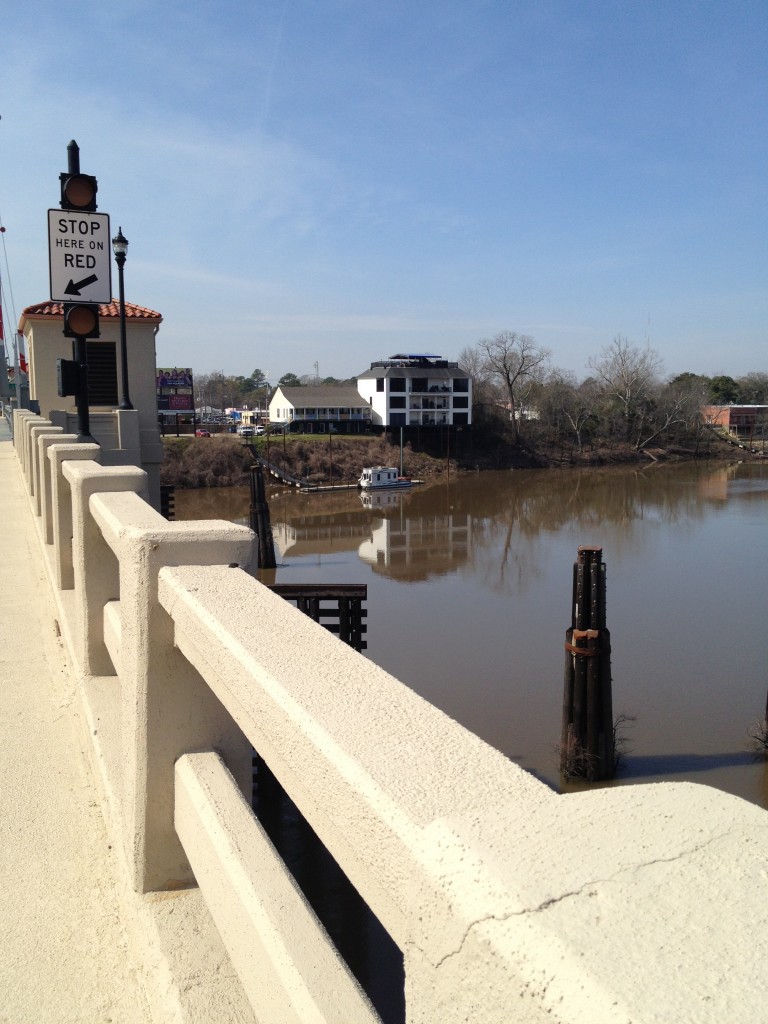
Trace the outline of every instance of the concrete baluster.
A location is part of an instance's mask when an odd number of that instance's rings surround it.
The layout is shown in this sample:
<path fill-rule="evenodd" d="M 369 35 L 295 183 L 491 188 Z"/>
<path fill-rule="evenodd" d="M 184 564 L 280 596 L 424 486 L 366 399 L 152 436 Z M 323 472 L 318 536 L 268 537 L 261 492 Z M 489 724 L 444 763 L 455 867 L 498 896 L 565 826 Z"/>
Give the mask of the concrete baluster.
<path fill-rule="evenodd" d="M 74 575 L 72 549 L 72 507 L 70 485 L 63 473 L 63 465 L 65 461 L 85 460 L 98 463 L 101 457 L 101 449 L 99 445 L 90 443 L 76 443 L 68 444 L 54 443 L 48 449 L 51 480 L 52 526 L 54 550 L 53 565 L 56 585 L 59 590 L 72 590 L 74 586 Z"/>
<path fill-rule="evenodd" d="M 24 437 L 25 474 L 27 481 L 27 487 L 30 495 L 34 495 L 34 468 L 33 455 L 34 445 L 32 432 L 34 428 L 42 425 L 45 426 L 52 425 L 50 420 L 45 420 L 37 414 L 32 414 L 25 418 L 22 424 L 22 433 Z"/>
<path fill-rule="evenodd" d="M 120 569 L 119 664 L 124 782 L 124 848 L 137 892 L 174 889 L 194 884 L 194 876 L 174 828 L 174 766 L 179 756 L 193 750 L 217 750 L 244 793 L 250 793 L 252 747 L 203 679 L 175 647 L 173 622 L 158 602 L 158 572 L 163 566 L 249 564 L 254 556 L 254 534 L 247 528 L 220 521 L 169 522 L 134 493 L 96 493 L 90 500 L 91 511 L 112 551 L 117 555 Z"/>
<path fill-rule="evenodd" d="M 148 485 L 146 472 L 135 467 L 105 467 L 90 461 L 65 461 L 62 467 L 64 477 L 70 484 L 72 517 L 72 552 L 76 597 L 77 623 L 75 633 L 76 654 L 81 674 L 97 676 L 117 674 L 104 641 L 104 607 L 110 601 L 120 599 L 120 572 L 117 559 L 105 541 L 91 514 L 89 500 L 94 493 L 130 491 L 148 500 Z"/>
<path fill-rule="evenodd" d="M 30 431 L 31 455 L 31 472 L 32 484 L 31 493 L 34 498 L 34 507 L 37 518 L 42 516 L 42 493 L 44 485 L 43 478 L 47 473 L 47 466 L 42 457 L 43 450 L 41 446 L 41 440 L 61 435 L 62 427 L 54 426 L 47 420 L 36 424 Z"/>
<path fill-rule="evenodd" d="M 14 442 L 16 446 L 26 486 L 29 487 L 28 479 L 29 469 L 28 442 L 28 434 L 27 429 L 31 422 L 40 419 L 37 415 L 29 410 L 23 409 L 21 410 L 14 410 Z"/>
<path fill-rule="evenodd" d="M 63 445 L 76 443 L 77 434 L 64 434 L 61 427 L 53 427 L 56 433 L 45 434 L 38 439 L 40 470 L 40 495 L 42 528 L 45 544 L 50 545 L 54 544 L 53 529 L 54 516 L 52 466 L 49 456 L 49 448 L 55 444 Z"/>

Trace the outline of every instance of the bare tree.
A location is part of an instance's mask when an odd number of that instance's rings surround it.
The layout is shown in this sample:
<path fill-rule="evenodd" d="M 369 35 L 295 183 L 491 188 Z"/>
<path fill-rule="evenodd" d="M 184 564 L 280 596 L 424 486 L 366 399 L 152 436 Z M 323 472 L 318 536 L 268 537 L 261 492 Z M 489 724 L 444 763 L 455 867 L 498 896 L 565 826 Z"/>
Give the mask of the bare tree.
<path fill-rule="evenodd" d="M 670 431 L 673 426 L 683 426 L 688 422 L 690 415 L 690 393 L 668 384 L 659 390 L 654 397 L 649 396 L 644 403 L 642 412 L 636 416 L 634 448 L 639 451 L 645 448 L 651 443 Z"/>
<path fill-rule="evenodd" d="M 537 346 L 532 337 L 505 330 L 490 339 L 482 339 L 477 345 L 484 355 L 484 360 L 489 376 L 502 386 L 506 394 L 515 441 L 520 439 L 519 418 L 525 407 L 525 402 L 534 387 L 543 380 L 546 363 L 550 356 L 550 350 Z"/>
<path fill-rule="evenodd" d="M 458 361 L 459 367 L 468 374 L 472 380 L 473 388 L 481 387 L 489 380 L 489 374 L 484 354 L 478 346 L 467 346 L 460 351 Z"/>
<path fill-rule="evenodd" d="M 473 407 L 480 407 L 484 413 L 496 405 L 496 386 L 493 384 L 483 351 L 477 345 L 465 347 L 459 354 L 458 362 L 460 368 L 468 374 L 472 382 L 472 389 Z M 473 422 L 476 418 L 474 412 Z"/>
<path fill-rule="evenodd" d="M 588 365 L 595 373 L 605 395 L 614 400 L 620 408 L 624 425 L 626 441 L 631 439 L 635 419 L 642 413 L 644 404 L 656 387 L 663 364 L 657 352 L 649 347 L 642 349 L 630 345 L 627 339 L 618 335 L 611 344 L 602 350 L 600 356 L 589 360 Z"/>
<path fill-rule="evenodd" d="M 237 378 L 230 376 L 226 376 L 220 371 L 212 371 L 208 373 L 196 374 L 194 378 L 194 388 L 198 407 L 207 409 L 209 411 L 222 412 L 226 406 L 234 405 L 240 393 L 240 385 Z"/>
<path fill-rule="evenodd" d="M 768 399 L 768 374 L 761 372 L 751 372 L 737 380 L 737 384 L 740 392 L 740 401 L 745 404 L 764 404 Z"/>
<path fill-rule="evenodd" d="M 586 425 L 594 420 L 599 397 L 598 391 L 593 378 L 589 378 L 579 385 L 573 374 L 559 369 L 555 369 L 550 372 L 544 388 L 544 404 L 549 417 L 558 434 L 563 426 L 572 433 L 576 440 L 578 451 L 582 451 Z"/>

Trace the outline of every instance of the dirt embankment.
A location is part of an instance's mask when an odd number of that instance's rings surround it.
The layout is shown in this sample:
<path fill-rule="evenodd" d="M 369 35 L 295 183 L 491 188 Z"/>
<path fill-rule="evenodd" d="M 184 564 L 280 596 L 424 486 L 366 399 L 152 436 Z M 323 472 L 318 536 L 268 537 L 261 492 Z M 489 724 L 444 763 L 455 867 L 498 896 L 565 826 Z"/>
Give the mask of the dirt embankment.
<path fill-rule="evenodd" d="M 613 464 L 642 463 L 700 458 L 738 458 L 739 450 L 716 440 L 701 446 L 696 450 L 682 447 L 637 451 L 629 445 L 618 444 L 591 448 L 580 452 L 566 445 L 533 448 L 511 445 L 496 437 L 453 437 L 451 451 L 446 437 L 435 437 L 433 450 L 414 450 L 410 443 L 403 447 L 403 469 L 405 474 L 418 479 L 435 479 L 447 474 L 488 469 L 606 466 Z M 354 483 L 364 466 L 400 466 L 400 448 L 385 436 L 373 438 L 326 437 L 293 438 L 255 439 L 253 449 L 292 476 L 309 484 Z M 208 438 L 164 438 L 165 456 L 161 469 L 161 483 L 181 488 L 191 488 L 247 485 L 253 459 L 251 447 L 233 435 L 218 435 Z"/>

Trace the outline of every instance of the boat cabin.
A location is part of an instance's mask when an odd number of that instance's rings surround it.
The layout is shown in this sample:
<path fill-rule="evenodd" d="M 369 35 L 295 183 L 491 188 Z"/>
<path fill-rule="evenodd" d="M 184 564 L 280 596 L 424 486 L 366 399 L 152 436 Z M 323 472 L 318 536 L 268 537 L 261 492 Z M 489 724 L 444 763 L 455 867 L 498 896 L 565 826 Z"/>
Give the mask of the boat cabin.
<path fill-rule="evenodd" d="M 371 489 L 404 486 L 411 482 L 400 476 L 397 469 L 392 467 L 378 467 L 363 468 L 358 484 L 363 489 Z"/>

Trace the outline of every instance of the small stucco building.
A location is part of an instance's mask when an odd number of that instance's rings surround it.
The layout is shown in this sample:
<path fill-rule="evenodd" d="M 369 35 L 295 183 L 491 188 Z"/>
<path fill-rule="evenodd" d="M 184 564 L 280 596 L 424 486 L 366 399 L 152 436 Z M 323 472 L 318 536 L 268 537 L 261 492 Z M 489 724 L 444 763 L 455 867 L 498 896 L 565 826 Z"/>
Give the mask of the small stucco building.
<path fill-rule="evenodd" d="M 155 373 L 156 359 L 156 336 L 162 321 L 161 313 L 132 303 L 125 303 L 129 397 L 134 410 L 117 410 L 120 399 L 120 303 L 115 299 L 99 306 L 100 337 L 86 341 L 88 367 L 90 432 L 102 448 L 101 461 L 103 465 L 139 465 L 148 473 L 152 503 L 159 508 L 160 494 L 159 473 L 163 452 L 158 422 Z M 64 310 L 61 302 L 46 301 L 24 308 L 18 330 L 23 333 L 28 354 L 30 400 L 36 401 L 41 414 L 67 433 L 79 433 L 75 398 L 58 396 L 58 359 L 72 360 L 73 340 L 63 334 Z"/>

